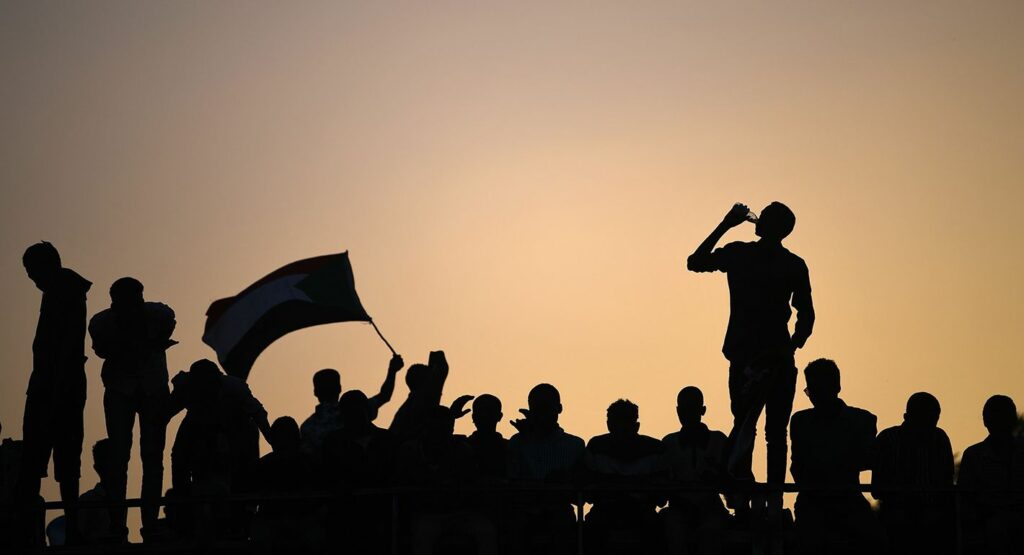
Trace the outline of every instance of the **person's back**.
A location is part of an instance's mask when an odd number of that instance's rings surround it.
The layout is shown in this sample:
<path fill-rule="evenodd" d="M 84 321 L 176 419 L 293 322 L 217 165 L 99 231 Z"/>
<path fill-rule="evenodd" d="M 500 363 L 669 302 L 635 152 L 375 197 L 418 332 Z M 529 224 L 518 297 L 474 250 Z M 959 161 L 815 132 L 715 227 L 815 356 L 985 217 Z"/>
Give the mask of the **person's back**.
<path fill-rule="evenodd" d="M 983 421 L 990 434 L 983 441 L 967 448 L 962 456 L 956 484 L 965 490 L 962 496 L 965 536 L 970 543 L 981 543 L 992 553 L 1002 554 L 1019 553 L 1024 549 L 1024 529 L 1019 524 L 1024 521 L 1024 437 L 1015 437 L 1013 433 L 1018 421 L 1017 409 L 1012 399 L 1002 395 L 995 395 L 986 402 L 983 411 Z"/>
<path fill-rule="evenodd" d="M 903 424 L 883 430 L 876 439 L 877 453 L 872 470 L 872 494 L 880 503 L 879 515 L 887 531 L 893 549 L 899 552 L 918 550 L 934 553 L 948 551 L 953 539 L 948 532 L 952 530 L 953 500 L 951 495 L 938 493 L 908 493 L 889 490 L 885 488 L 950 488 L 953 483 L 954 464 L 951 444 L 945 432 L 937 427 L 940 411 L 938 400 L 930 394 L 922 392 L 913 394 L 908 401 Z"/>
<path fill-rule="evenodd" d="M 829 548 L 868 549 L 879 546 L 881 535 L 868 502 L 858 490 L 860 472 L 869 469 L 874 456 L 874 445 L 877 429 L 877 418 L 868 411 L 849 406 L 838 396 L 840 389 L 839 369 L 832 360 L 819 359 L 810 363 L 805 370 L 807 389 L 813 408 L 794 413 L 791 421 L 792 461 L 791 472 L 796 484 L 809 489 L 798 494 L 795 506 L 797 533 L 804 553 L 818 553 Z M 840 488 L 850 486 L 850 491 L 824 492 L 813 488 Z"/>
<path fill-rule="evenodd" d="M 639 433 L 639 408 L 629 400 L 619 399 L 607 408 L 607 425 L 609 433 L 593 437 L 586 445 L 585 462 L 591 481 L 596 484 L 615 485 L 646 484 L 660 468 L 662 445 L 659 440 Z M 592 496 L 593 507 L 587 517 L 588 523 L 598 528 L 612 527 L 635 528 L 642 525 L 654 515 L 658 503 L 653 495 L 646 493 L 605 493 Z"/>

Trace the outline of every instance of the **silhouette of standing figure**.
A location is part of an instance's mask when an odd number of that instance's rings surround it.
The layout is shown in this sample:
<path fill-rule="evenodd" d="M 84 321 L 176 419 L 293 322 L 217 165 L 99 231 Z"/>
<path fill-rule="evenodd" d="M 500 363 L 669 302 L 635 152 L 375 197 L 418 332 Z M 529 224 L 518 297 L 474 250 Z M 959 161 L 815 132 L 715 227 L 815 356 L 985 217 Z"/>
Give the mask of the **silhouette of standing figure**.
<path fill-rule="evenodd" d="M 169 393 L 166 350 L 177 343 L 170 339 L 176 324 L 174 311 L 165 304 L 144 301 L 142 283 L 130 276 L 114 281 L 110 289 L 111 307 L 95 315 L 88 326 L 94 352 L 104 360 L 101 376 L 105 389 L 103 403 L 107 434 L 110 441 L 112 476 L 107 485 L 111 499 L 124 499 L 126 495 L 127 474 L 136 416 L 139 420 L 142 467 L 142 498 L 152 501 L 142 508 L 142 522 L 144 530 L 156 522 L 159 512 L 158 499 L 162 493 L 163 461 L 167 420 L 165 414 Z M 112 527 L 126 537 L 126 508 L 112 508 Z"/>
<path fill-rule="evenodd" d="M 28 386 L 23 423 L 23 457 L 17 490 L 21 502 L 34 504 L 38 499 L 42 477 L 46 476 L 51 452 L 54 460 L 54 477 L 59 484 L 62 502 L 78 501 L 86 385 L 84 343 L 86 327 L 86 294 L 91 286 L 90 282 L 72 270 L 62 267 L 59 253 L 51 243 L 41 242 L 31 246 L 24 252 L 23 263 L 29 277 L 43 293 L 38 323 L 33 345 L 33 367 Z M 65 509 L 69 544 L 76 543 L 77 518 L 74 509 Z M 42 536 L 37 535 L 31 540 L 38 542 Z"/>
<path fill-rule="evenodd" d="M 769 484 L 783 484 L 785 477 L 787 453 L 786 435 L 794 397 L 797 372 L 793 352 L 804 346 L 812 331 L 814 316 L 808 270 L 803 260 L 781 244 L 795 227 L 795 215 L 783 203 L 773 202 L 766 207 L 759 218 L 754 218 L 745 205 L 735 205 L 715 229 L 687 259 L 687 269 L 696 272 L 720 271 L 727 274 L 730 293 L 730 318 L 722 352 L 730 363 L 728 382 L 734 423 L 730 436 L 731 450 L 728 469 L 736 478 L 752 480 L 752 455 L 757 423 L 762 411 L 766 412 L 765 435 L 767 446 L 767 476 Z M 756 220 L 755 234 L 761 239 L 755 242 L 732 242 L 718 249 L 714 248 L 728 230 L 748 220 Z M 790 335 L 788 323 L 792 313 L 791 306 L 798 312 L 794 333 Z M 771 496 L 771 509 L 781 509 L 781 494 Z M 737 510 L 744 512 L 746 502 L 737 498 Z"/>

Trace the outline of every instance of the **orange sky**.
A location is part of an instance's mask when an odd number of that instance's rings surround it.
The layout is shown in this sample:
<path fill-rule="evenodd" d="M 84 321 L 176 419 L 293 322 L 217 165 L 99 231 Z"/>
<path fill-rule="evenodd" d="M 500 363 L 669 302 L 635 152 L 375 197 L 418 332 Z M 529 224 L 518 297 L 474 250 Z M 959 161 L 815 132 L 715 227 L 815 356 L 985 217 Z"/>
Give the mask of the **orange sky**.
<path fill-rule="evenodd" d="M 445 395 L 496 393 L 511 418 L 533 384 L 549 380 L 564 393 L 563 427 L 586 438 L 604 431 L 604 407 L 620 396 L 640 404 L 642 431 L 658 437 L 675 430 L 674 393 L 689 383 L 705 389 L 712 428 L 729 426 L 726 364 L 719 351 L 728 315 L 725 277 L 686 273 L 682 262 L 736 200 L 758 207 L 782 199 L 798 214 L 797 228 L 787 243 L 810 267 L 819 323 L 798 364 L 827 355 L 843 368 L 844 399 L 878 414 L 880 428 L 899 424 L 907 395 L 927 389 L 943 402 L 943 421 L 957 451 L 982 438 L 981 405 L 991 393 L 1009 394 L 1024 406 L 1024 375 L 1021 371 L 1024 172 L 1024 5 L 1017 3 L 742 3 L 458 3 L 63 3 L 0 3 L 0 284 L 7 293 L 0 342 L 0 416 L 5 436 L 18 436 L 39 296 L 19 264 L 24 247 L 43 238 L 55 243 L 68 265 L 94 281 L 89 314 L 106 307 L 109 283 L 127 274 L 144 281 L 148 298 L 168 303 L 178 312 L 177 346 L 168 354 L 173 372 L 211 353 L 199 340 L 209 301 L 235 293 L 270 270 L 296 259 L 349 249 L 363 303 L 408 362 L 425 361 L 429 349 L 445 348 L 453 368 Z M 366 324 L 342 324 L 297 333 L 274 345 L 257 363 L 250 384 L 273 416 L 306 417 L 312 411 L 311 374 L 327 365 L 341 370 L 345 387 L 377 388 L 390 355 Z M 98 361 L 91 358 L 86 448 L 104 435 Z M 403 383 L 380 421 L 386 425 L 406 392 Z M 728 240 L 752 238 L 747 225 L 730 233 Z M 798 391 L 796 409 L 809 406 Z"/>

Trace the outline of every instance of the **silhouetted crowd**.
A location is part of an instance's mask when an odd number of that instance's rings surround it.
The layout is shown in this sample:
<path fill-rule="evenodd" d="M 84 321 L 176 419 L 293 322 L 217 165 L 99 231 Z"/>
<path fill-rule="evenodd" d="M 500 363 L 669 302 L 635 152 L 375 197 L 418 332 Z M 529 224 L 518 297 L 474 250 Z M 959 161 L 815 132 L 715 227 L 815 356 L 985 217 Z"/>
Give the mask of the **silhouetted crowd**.
<path fill-rule="evenodd" d="M 447 406 L 442 401 L 450 366 L 441 350 L 404 370 L 409 393 L 387 428 L 375 425 L 380 408 L 391 400 L 404 359 L 392 357 L 379 393 L 343 390 L 340 372 L 328 368 L 313 375 L 314 410 L 302 423 L 287 415 L 273 420 L 242 379 L 223 373 L 217 364 L 204 358 L 169 380 L 166 350 L 174 344 L 175 314 L 168 305 L 145 300 L 143 284 L 132 278 L 121 278 L 110 286 L 110 306 L 85 323 L 88 281 L 64 266 L 50 243 L 31 245 L 22 259 L 29 276 L 43 292 L 21 442 L 5 440 L 0 450 L 0 535 L 6 544 L 28 552 L 45 544 L 40 485 L 51 459 L 65 510 L 44 529 L 52 545 L 111 546 L 127 543 L 127 473 L 136 420 L 139 424 L 142 533 L 145 544 L 191 547 L 238 541 L 259 552 L 444 553 L 573 553 L 582 534 L 587 553 L 724 553 L 740 535 L 746 543 L 795 547 L 800 553 L 952 553 L 959 544 L 976 553 L 1022 553 L 1024 537 L 1024 445 L 1017 408 L 1008 396 L 993 395 L 981 410 L 988 437 L 964 451 L 957 470 L 950 440 L 939 426 L 939 400 L 925 392 L 910 396 L 902 424 L 878 433 L 876 416 L 841 399 L 840 368 L 830 359 L 808 363 L 802 373 L 812 408 L 790 415 L 798 376 L 793 355 L 810 336 L 814 318 L 806 264 L 780 245 L 796 220 L 785 206 L 774 202 L 758 218 L 739 204 L 688 260 L 690 270 L 727 272 L 733 308 L 725 344 L 734 427 L 726 432 L 711 430 L 703 421 L 707 402 L 698 387 L 684 386 L 677 395 L 678 430 L 660 439 L 640 434 L 639 406 L 622 398 L 609 404 L 606 415 L 608 432 L 585 441 L 560 427 L 561 393 L 551 384 L 533 386 L 509 439 L 496 430 L 503 416 L 503 402 L 492 394 L 463 395 Z M 107 437 L 91 447 L 97 485 L 80 495 L 86 331 L 102 366 Z M 765 411 L 768 483 L 755 483 L 751 469 L 757 421 Z M 756 221 L 761 241 L 714 247 L 726 230 L 745 220 Z M 184 412 L 170 449 L 171 487 L 163 492 L 166 425 Z M 799 493 L 792 516 L 781 504 L 787 459 Z M 869 470 L 875 509 L 861 493 L 859 473 Z M 470 415 L 475 431 L 469 436 L 454 434 L 455 420 Z M 799 312 L 796 333 L 787 330 L 791 304 Z M 259 435 L 271 445 L 271 452 L 260 457 Z"/>

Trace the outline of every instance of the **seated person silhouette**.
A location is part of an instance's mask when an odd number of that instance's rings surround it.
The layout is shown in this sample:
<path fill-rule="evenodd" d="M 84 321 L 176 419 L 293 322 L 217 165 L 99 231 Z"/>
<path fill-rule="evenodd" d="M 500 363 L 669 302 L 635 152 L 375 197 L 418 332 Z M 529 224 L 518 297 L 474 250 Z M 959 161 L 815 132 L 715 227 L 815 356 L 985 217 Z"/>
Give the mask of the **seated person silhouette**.
<path fill-rule="evenodd" d="M 677 492 L 670 495 L 668 507 L 660 513 L 664 522 L 667 547 L 670 554 L 695 553 L 710 555 L 722 552 L 722 536 L 729 515 L 718 492 L 726 475 L 726 460 L 727 438 L 724 433 L 710 429 L 701 421 L 706 411 L 702 390 L 689 385 L 678 393 L 676 410 L 681 429 L 663 438 L 664 460 L 670 484 L 685 487 L 708 488 L 708 491 Z"/>
<path fill-rule="evenodd" d="M 480 555 L 497 553 L 496 533 L 493 523 L 479 512 L 472 510 L 466 496 L 458 492 L 459 488 L 477 483 L 478 475 L 472 450 L 463 438 L 454 435 L 454 418 L 449 408 L 439 405 L 430 410 L 420 437 L 405 442 L 398 448 L 396 482 L 401 485 L 445 489 L 436 493 L 426 493 L 409 499 L 407 506 L 411 518 L 414 553 L 418 555 L 434 553 L 438 540 L 447 535 L 464 535 L 473 539 Z"/>
<path fill-rule="evenodd" d="M 908 398 L 903 424 L 882 431 L 876 440 L 877 452 L 872 472 L 872 494 L 880 503 L 879 517 L 885 529 L 892 552 L 900 553 L 922 552 L 933 553 L 949 552 L 954 543 L 953 499 L 951 495 L 938 493 L 905 493 L 887 490 L 884 488 L 951 488 L 953 484 L 954 464 L 951 443 L 945 432 L 937 426 L 941 410 L 938 400 L 929 393 L 919 392 Z"/>
<path fill-rule="evenodd" d="M 313 414 L 302 423 L 301 430 L 303 449 L 319 461 L 324 438 L 331 432 L 340 428 L 342 424 L 338 412 L 338 403 L 342 390 L 341 377 L 336 369 L 321 369 L 312 376 L 314 395 L 318 401 Z M 391 399 L 395 384 L 396 375 L 404 366 L 404 360 L 395 354 L 390 360 L 385 380 L 378 394 L 369 400 L 372 421 L 376 419 L 379 409 Z"/>
<path fill-rule="evenodd" d="M 416 438 L 423 429 L 425 423 L 435 407 L 440 405 L 444 386 L 449 370 L 448 362 L 443 351 L 432 351 L 429 355 L 428 364 L 414 364 L 406 371 L 406 382 L 410 394 L 396 412 L 389 429 L 400 442 Z"/>
<path fill-rule="evenodd" d="M 111 307 L 93 316 L 88 327 L 94 353 L 103 360 L 101 376 L 104 387 L 103 405 L 106 428 L 114 458 L 115 472 L 107 484 L 112 499 L 125 499 L 128 467 L 133 440 L 133 429 L 138 418 L 142 467 L 142 497 L 148 501 L 142 509 L 143 534 L 157 519 L 160 510 L 157 502 L 163 490 L 163 462 L 167 421 L 163 411 L 169 395 L 166 350 L 178 343 L 170 338 L 176 326 L 174 311 L 164 303 L 145 301 L 143 284 L 134 278 L 124 277 L 115 281 L 110 288 Z M 126 537 L 128 533 L 126 525 L 127 508 L 114 506 L 110 511 L 115 524 Z"/>
<path fill-rule="evenodd" d="M 814 407 L 794 413 L 791 423 L 792 457 L 791 473 L 797 485 L 809 488 L 798 495 L 795 506 L 796 530 L 801 552 L 809 554 L 830 553 L 864 553 L 880 547 L 880 531 L 867 500 L 857 490 L 834 492 L 816 491 L 812 488 L 859 487 L 859 472 L 869 469 L 873 456 L 877 417 L 867 411 L 849 406 L 840 398 L 840 370 L 834 361 L 819 359 L 809 363 L 804 372 L 807 387 L 805 391 Z"/>
<path fill-rule="evenodd" d="M 963 489 L 963 522 L 966 543 L 972 546 L 982 546 L 982 552 L 1001 555 L 1024 553 L 1024 451 L 1024 436 L 1013 434 L 1020 422 L 1013 399 L 1003 395 L 995 395 L 986 401 L 983 410 L 983 420 L 989 434 L 983 441 L 967 448 L 961 458 L 957 486 Z"/>
<path fill-rule="evenodd" d="M 91 489 L 79 496 L 81 502 L 103 502 L 111 499 L 110 489 L 108 485 L 111 481 L 120 479 L 118 465 L 115 459 L 117 455 L 110 439 L 104 438 L 95 443 L 92 449 L 93 467 L 100 481 Z M 80 510 L 79 519 L 79 535 L 82 545 L 107 545 L 120 543 L 124 541 L 123 535 L 113 526 L 111 511 L 102 507 L 87 507 Z"/>
<path fill-rule="evenodd" d="M 620 398 L 607 408 L 606 424 L 609 433 L 593 437 L 586 446 L 585 464 L 590 480 L 597 485 L 647 485 L 661 466 L 662 445 L 659 440 L 639 433 L 639 410 L 636 404 Z M 588 551 L 598 551 L 609 542 L 611 533 L 625 531 L 640 535 L 640 539 L 650 549 L 654 548 L 652 540 L 657 534 L 657 509 L 659 502 L 657 495 L 648 492 L 628 493 L 608 492 L 591 495 L 589 500 L 593 505 L 586 518 L 587 528 L 586 538 L 591 547 Z"/>
<path fill-rule="evenodd" d="M 324 473 L 321 487 L 343 496 L 352 490 L 387 486 L 392 481 L 395 465 L 396 447 L 393 435 L 386 429 L 379 428 L 371 422 L 369 401 L 361 390 L 348 390 L 339 399 L 339 416 L 345 424 L 342 428 L 328 434 L 324 440 Z M 368 553 L 386 551 L 391 524 L 391 499 L 387 496 L 342 497 L 337 503 L 329 503 L 328 522 L 328 542 L 348 552 Z"/>
<path fill-rule="evenodd" d="M 563 409 L 558 391 L 554 386 L 544 383 L 534 387 L 528 394 L 528 409 L 519 409 L 524 418 L 510 422 L 519 431 L 509 439 L 508 474 L 510 481 L 524 485 L 552 484 L 563 485 L 573 482 L 582 466 L 586 446 L 581 438 L 567 433 L 557 423 Z M 510 523 L 510 548 L 512 553 L 534 552 L 536 547 L 546 547 L 552 552 L 560 552 L 574 545 L 574 528 L 573 495 L 563 492 L 517 494 L 512 500 Z"/>
<path fill-rule="evenodd" d="M 251 538 L 256 545 L 266 551 L 283 553 L 314 552 L 321 544 L 322 523 L 319 517 L 318 504 L 307 500 L 292 501 L 276 500 L 261 501 L 251 528 Z M 270 441 L 272 452 L 262 457 L 257 465 L 257 481 L 259 493 L 267 497 L 310 494 L 314 492 L 313 465 L 310 457 L 300 449 L 301 441 L 300 428 L 292 417 L 282 417 L 275 420 L 270 429 Z"/>
<path fill-rule="evenodd" d="M 466 439 L 473 451 L 475 459 L 482 478 L 489 481 L 504 481 L 506 477 L 506 471 L 508 452 L 508 440 L 501 435 L 496 428 L 503 415 L 501 401 L 493 395 L 483 394 L 473 400 L 471 417 L 476 430 Z"/>

